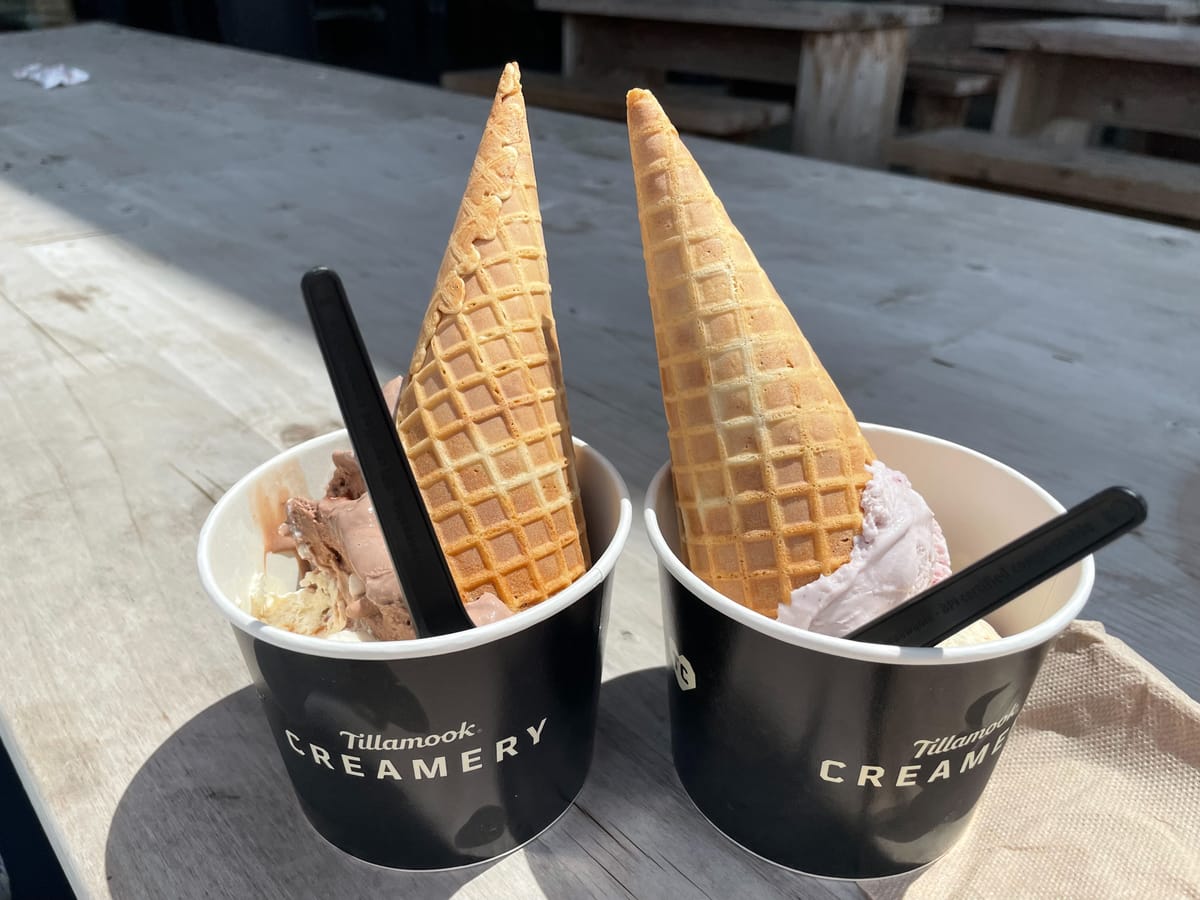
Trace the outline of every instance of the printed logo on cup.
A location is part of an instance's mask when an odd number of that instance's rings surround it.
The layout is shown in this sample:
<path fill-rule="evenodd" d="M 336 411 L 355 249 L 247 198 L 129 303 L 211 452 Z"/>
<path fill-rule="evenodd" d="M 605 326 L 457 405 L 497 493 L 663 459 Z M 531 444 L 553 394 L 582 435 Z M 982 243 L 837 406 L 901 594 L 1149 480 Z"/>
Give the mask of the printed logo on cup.
<path fill-rule="evenodd" d="M 687 691 L 695 689 L 697 685 L 695 672 L 690 662 L 683 654 L 679 653 L 674 641 L 668 637 L 668 657 L 672 662 L 676 682 L 681 690 Z"/>
<path fill-rule="evenodd" d="M 525 728 L 523 733 L 506 735 L 495 740 L 487 740 L 476 723 L 463 722 L 456 728 L 420 736 L 386 737 L 381 733 L 368 733 L 342 730 L 338 734 L 341 744 L 330 747 L 308 740 L 290 729 L 283 729 L 284 739 L 293 752 L 308 759 L 312 764 L 352 777 L 397 781 L 410 780 L 417 781 L 465 775 L 488 767 L 501 765 L 511 758 L 534 749 L 541 743 L 548 717 L 542 717 L 538 722 Z"/>
<path fill-rule="evenodd" d="M 727 617 L 671 579 L 664 593 L 667 661 L 673 672 L 669 694 L 673 755 L 682 784 L 697 807 L 733 841 L 763 857 L 806 873 L 845 878 L 879 877 L 910 870 L 942 855 L 968 825 L 973 809 L 1003 751 L 1046 647 L 947 668 L 861 661 L 782 642 Z"/>
<path fill-rule="evenodd" d="M 852 760 L 825 758 L 820 761 L 819 776 L 822 781 L 862 788 L 892 786 L 901 788 L 933 783 L 966 773 L 982 764 L 985 759 L 999 754 L 1020 709 L 1020 704 L 1014 704 L 1003 716 L 968 734 L 953 734 L 932 738 L 919 738 L 913 741 L 913 762 L 888 771 L 885 765 Z"/>
<path fill-rule="evenodd" d="M 598 636 L 604 589 L 602 584 L 556 615 L 501 639 L 449 654 L 385 660 L 341 659 L 294 653 L 237 633 L 284 763 L 306 815 L 325 838 L 361 859 L 401 869 L 447 868 L 496 857 L 525 843 L 557 819 L 582 787 L 591 760 L 600 668 Z"/>

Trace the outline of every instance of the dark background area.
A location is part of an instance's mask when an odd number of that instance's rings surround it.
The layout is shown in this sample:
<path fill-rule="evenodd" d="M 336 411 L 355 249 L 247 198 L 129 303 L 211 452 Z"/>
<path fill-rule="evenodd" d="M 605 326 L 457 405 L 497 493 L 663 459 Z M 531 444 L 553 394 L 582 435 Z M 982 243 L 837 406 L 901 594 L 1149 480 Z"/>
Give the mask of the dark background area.
<path fill-rule="evenodd" d="M 536 12 L 533 0 L 75 0 L 75 12 L 80 21 L 95 19 L 372 72 L 421 82 L 436 83 L 442 71 L 499 65 L 517 58 L 528 68 L 556 71 L 560 68 L 560 18 L 555 14 Z"/>
<path fill-rule="evenodd" d="M 7 871 L 13 900 L 68 900 L 74 896 L 41 828 L 34 812 L 22 788 L 6 751 L 0 746 L 0 856 Z M 3 897 L 3 886 L 0 882 L 0 897 Z"/>

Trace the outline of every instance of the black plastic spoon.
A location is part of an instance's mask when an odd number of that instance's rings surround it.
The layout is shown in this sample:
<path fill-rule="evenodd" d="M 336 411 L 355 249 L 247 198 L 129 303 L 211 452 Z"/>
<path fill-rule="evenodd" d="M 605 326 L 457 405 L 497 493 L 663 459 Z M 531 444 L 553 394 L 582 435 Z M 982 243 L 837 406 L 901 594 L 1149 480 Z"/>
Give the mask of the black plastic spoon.
<path fill-rule="evenodd" d="M 846 636 L 850 639 L 864 642 L 931 647 L 1143 523 L 1147 514 L 1146 500 L 1129 488 L 1115 486 L 1106 489 L 914 597 Z"/>
<path fill-rule="evenodd" d="M 317 267 L 303 275 L 302 290 L 322 355 L 393 564 L 397 573 L 418 638 L 446 634 L 474 627 L 462 604 L 377 379 L 343 287 L 336 271 Z"/>

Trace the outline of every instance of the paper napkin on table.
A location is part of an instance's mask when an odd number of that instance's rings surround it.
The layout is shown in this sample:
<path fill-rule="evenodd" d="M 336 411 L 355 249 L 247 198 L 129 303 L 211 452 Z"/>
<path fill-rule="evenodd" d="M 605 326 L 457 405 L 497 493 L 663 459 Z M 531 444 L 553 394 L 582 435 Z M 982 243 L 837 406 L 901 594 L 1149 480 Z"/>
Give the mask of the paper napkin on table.
<path fill-rule="evenodd" d="M 916 874 L 859 884 L 872 900 L 942 900 L 946 898 L 1037 898 L 1200 897 L 1200 706 L 1120 640 L 1106 634 L 1100 623 L 1079 621 L 1071 625 L 1054 643 L 964 838 L 947 856 Z"/>

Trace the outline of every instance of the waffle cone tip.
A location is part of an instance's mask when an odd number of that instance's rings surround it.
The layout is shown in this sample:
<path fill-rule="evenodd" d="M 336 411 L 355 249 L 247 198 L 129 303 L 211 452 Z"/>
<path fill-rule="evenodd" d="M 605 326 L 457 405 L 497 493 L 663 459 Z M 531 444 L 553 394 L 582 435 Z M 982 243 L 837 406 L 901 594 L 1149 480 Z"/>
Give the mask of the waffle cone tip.
<path fill-rule="evenodd" d="M 657 101 L 653 94 L 650 90 L 641 88 L 634 88 L 627 91 L 627 110 L 632 110 L 635 105 L 644 101 L 648 101 L 657 105 Z"/>
<path fill-rule="evenodd" d="M 489 136 L 498 140 L 503 147 L 523 143 L 528 147 L 528 137 L 525 106 L 522 89 L 519 65 L 515 62 L 509 62 L 501 72 L 491 110 L 484 131 L 479 150 L 480 155 L 484 154 L 490 143 Z"/>
<path fill-rule="evenodd" d="M 497 97 L 507 96 L 521 92 L 520 69 L 518 63 L 513 61 L 506 64 L 503 70 L 498 84 Z"/>
<path fill-rule="evenodd" d="M 627 122 L 631 139 L 646 130 L 665 130 L 673 133 L 677 133 L 669 118 L 652 92 L 646 89 L 634 88 L 627 92 Z"/>
<path fill-rule="evenodd" d="M 411 377 L 428 358 L 428 346 L 444 316 L 460 307 L 463 300 L 464 279 L 477 269 L 480 259 L 477 245 L 495 238 L 504 201 L 510 197 L 523 165 L 533 171 L 527 122 L 518 63 L 510 62 L 502 70 L 494 98 L 469 175 L 460 207 L 437 278 L 434 295 L 428 307 L 408 372 Z"/>

